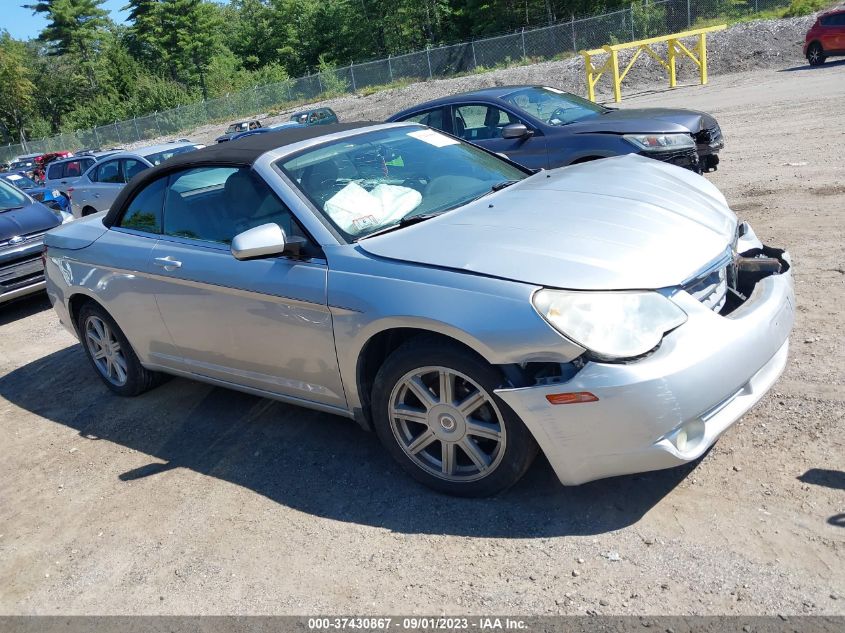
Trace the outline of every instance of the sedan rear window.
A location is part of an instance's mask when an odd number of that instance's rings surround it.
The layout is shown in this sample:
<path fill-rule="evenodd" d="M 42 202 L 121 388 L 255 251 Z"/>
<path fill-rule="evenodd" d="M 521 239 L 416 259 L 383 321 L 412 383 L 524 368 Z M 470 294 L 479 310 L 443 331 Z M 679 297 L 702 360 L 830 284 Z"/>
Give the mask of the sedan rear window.
<path fill-rule="evenodd" d="M 0 178 L 9 182 L 18 188 L 23 190 L 37 188 L 38 186 L 36 182 L 26 176 L 19 174 L 3 174 Z"/>
<path fill-rule="evenodd" d="M 183 146 L 172 148 L 145 156 L 145 157 L 152 165 L 156 166 L 175 155 L 196 150 L 196 146 L 192 145 Z"/>
<path fill-rule="evenodd" d="M 402 127 L 361 134 L 306 150 L 290 158 L 280 160 L 277 164 L 313 203 L 326 220 L 348 241 L 355 241 L 388 227 L 400 225 L 415 216 L 437 215 L 463 205 L 491 191 L 496 186 L 526 178 L 526 172 L 476 147 L 431 129 L 419 127 Z"/>
<path fill-rule="evenodd" d="M 0 179 L 0 212 L 8 211 L 14 209 L 21 208 L 29 203 L 24 194 Z"/>

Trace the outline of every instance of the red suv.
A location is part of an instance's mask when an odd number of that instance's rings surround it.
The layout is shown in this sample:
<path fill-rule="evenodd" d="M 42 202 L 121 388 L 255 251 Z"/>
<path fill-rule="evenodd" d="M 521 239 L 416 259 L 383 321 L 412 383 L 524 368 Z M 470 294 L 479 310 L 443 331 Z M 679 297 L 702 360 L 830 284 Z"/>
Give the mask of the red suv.
<path fill-rule="evenodd" d="M 845 55 L 845 9 L 838 9 L 820 16 L 807 33 L 804 46 L 804 54 L 811 66 L 817 66 L 823 64 L 828 56 Z"/>

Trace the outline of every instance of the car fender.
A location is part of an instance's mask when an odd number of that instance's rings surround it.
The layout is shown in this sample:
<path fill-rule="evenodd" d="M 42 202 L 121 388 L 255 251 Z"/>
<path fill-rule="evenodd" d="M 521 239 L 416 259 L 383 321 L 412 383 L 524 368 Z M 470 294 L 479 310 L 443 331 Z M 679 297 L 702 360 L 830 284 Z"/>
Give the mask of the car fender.
<path fill-rule="evenodd" d="M 535 361 L 569 362 L 585 351 L 552 329 L 533 307 L 530 299 L 538 287 L 534 285 L 370 256 L 350 245 L 326 249 L 329 260 L 328 303 L 332 314 L 339 367 L 350 408 L 361 407 L 361 397 L 358 392 L 357 377 L 359 357 L 369 341 L 375 336 L 390 329 L 411 328 L 446 336 L 473 350 L 491 364 L 510 364 Z"/>

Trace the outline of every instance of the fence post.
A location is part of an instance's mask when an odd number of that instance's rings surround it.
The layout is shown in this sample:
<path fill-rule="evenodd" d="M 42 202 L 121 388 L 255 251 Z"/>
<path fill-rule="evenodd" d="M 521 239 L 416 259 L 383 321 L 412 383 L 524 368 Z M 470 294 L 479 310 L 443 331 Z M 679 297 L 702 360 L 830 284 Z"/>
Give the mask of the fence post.
<path fill-rule="evenodd" d="M 619 76 L 619 72 L 618 55 L 616 50 L 611 50 L 611 59 L 614 88 L 614 99 L 617 103 L 621 102 L 621 80 Z"/>
<path fill-rule="evenodd" d="M 634 5 L 635 4 L 631 3 L 630 8 L 630 16 L 631 38 L 631 42 L 636 40 L 634 28 Z"/>
<path fill-rule="evenodd" d="M 430 55 L 430 46 L 427 46 L 426 50 L 428 66 L 429 70 L 429 79 L 433 78 L 431 62 Z"/>
<path fill-rule="evenodd" d="M 286 84 L 288 95 L 289 101 L 293 101 L 291 89 L 291 84 L 289 80 Z"/>
<path fill-rule="evenodd" d="M 707 70 L 707 60 L 706 37 L 706 33 L 700 33 L 698 47 L 700 70 L 700 81 L 701 85 L 706 85 L 708 81 Z"/>
<path fill-rule="evenodd" d="M 669 80 L 670 88 L 676 88 L 676 45 L 675 47 L 676 40 L 670 39 L 668 42 L 668 50 Z"/>
<path fill-rule="evenodd" d="M 317 94 L 322 94 L 323 92 L 323 87 L 321 79 L 321 73 L 317 73 L 318 82 L 319 88 L 319 93 Z"/>
<path fill-rule="evenodd" d="M 392 83 L 394 80 L 391 61 L 391 57 L 392 56 L 388 55 L 388 60 L 387 58 L 390 81 Z"/>
<path fill-rule="evenodd" d="M 100 144 L 99 135 L 98 137 L 96 126 L 93 129 L 94 134 L 96 143 L 98 149 L 101 149 Z"/>
<path fill-rule="evenodd" d="M 353 93 L 357 92 L 356 81 L 355 82 L 354 69 L 354 63 L 350 63 L 350 72 L 352 84 Z"/>
<path fill-rule="evenodd" d="M 525 41 L 525 29 L 523 26 L 521 33 L 521 37 L 523 53 L 523 59 L 527 58 L 526 46 Z"/>
<path fill-rule="evenodd" d="M 136 134 L 136 140 L 140 142 L 141 138 L 137 124 L 137 117 L 133 116 L 133 123 Z"/>
<path fill-rule="evenodd" d="M 477 69 L 478 67 L 476 52 L 474 44 L 474 40 L 471 40 L 471 47 L 473 59 L 473 69 Z"/>
<path fill-rule="evenodd" d="M 117 125 L 117 121 L 115 121 L 113 125 L 114 130 L 117 136 L 120 145 L 124 142 L 123 141 L 120 134 L 119 129 Z"/>
<path fill-rule="evenodd" d="M 159 135 L 160 136 L 162 135 L 160 123 L 158 117 L 158 113 L 157 110 L 154 114 L 154 118 Z"/>
<path fill-rule="evenodd" d="M 755 0 L 754 4 L 755 6 L 755 13 L 759 12 L 758 4 L 758 0 Z"/>
<path fill-rule="evenodd" d="M 688 24 L 688 28 L 691 28 L 691 11 L 690 0 L 687 0 L 687 12 Z"/>
<path fill-rule="evenodd" d="M 574 14 L 572 14 L 571 19 L 571 30 L 573 50 L 574 53 L 577 54 L 576 36 L 574 26 Z"/>

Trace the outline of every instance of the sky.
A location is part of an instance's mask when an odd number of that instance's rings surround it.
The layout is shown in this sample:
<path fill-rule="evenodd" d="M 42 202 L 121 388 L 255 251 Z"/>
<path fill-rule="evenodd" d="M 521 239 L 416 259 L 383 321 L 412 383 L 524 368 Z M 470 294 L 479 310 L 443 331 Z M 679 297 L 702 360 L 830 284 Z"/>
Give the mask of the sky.
<path fill-rule="evenodd" d="M 47 25 L 42 13 L 34 17 L 31 10 L 24 8 L 20 5 L 34 3 L 34 0 L 0 0 L 0 30 L 7 30 L 14 37 L 18 39 L 32 39 L 37 37 L 40 31 Z M 107 0 L 100 6 L 110 12 L 113 20 L 119 23 L 125 21 L 128 12 L 121 12 L 120 9 L 127 4 L 126 0 Z"/>

